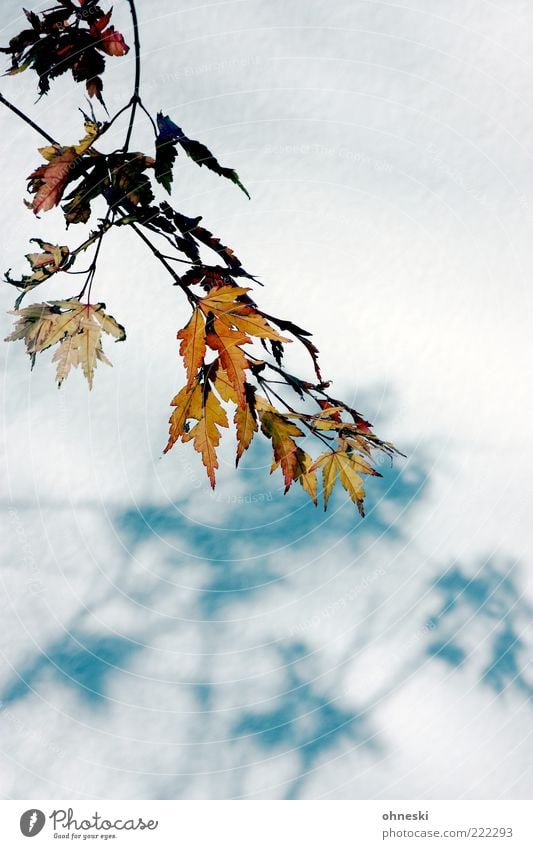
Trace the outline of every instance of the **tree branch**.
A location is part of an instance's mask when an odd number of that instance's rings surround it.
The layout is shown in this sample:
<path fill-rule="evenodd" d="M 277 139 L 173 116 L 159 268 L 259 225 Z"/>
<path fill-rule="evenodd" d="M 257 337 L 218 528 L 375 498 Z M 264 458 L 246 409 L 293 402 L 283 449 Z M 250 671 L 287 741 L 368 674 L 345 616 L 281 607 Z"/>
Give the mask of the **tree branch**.
<path fill-rule="evenodd" d="M 140 61 L 140 45 L 138 21 L 135 4 L 134 0 L 128 0 L 132 19 L 134 38 L 135 64 L 135 68 L 134 91 L 131 100 L 132 107 L 126 137 L 123 148 L 124 152 L 128 150 L 133 129 L 137 106 L 140 101 L 140 72 L 141 68 Z"/>
<path fill-rule="evenodd" d="M 145 242 L 151 251 L 162 264 L 175 281 L 175 285 L 178 285 L 185 293 L 189 301 L 192 305 L 196 305 L 198 298 L 182 280 L 176 272 L 168 263 L 165 258 L 165 257 L 143 232 L 137 227 L 135 223 L 129 223 L 131 227 L 141 240 Z"/>
<path fill-rule="evenodd" d="M 0 93 L 0 102 L 20 118 L 52 144 L 57 146 L 58 142 L 41 127 L 9 101 Z"/>

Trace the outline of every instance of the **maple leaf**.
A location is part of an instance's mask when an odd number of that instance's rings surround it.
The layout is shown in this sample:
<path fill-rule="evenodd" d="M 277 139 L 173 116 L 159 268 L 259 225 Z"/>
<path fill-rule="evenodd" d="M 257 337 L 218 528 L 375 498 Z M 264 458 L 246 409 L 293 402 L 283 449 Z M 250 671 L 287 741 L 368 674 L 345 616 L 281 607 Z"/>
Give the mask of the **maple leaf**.
<path fill-rule="evenodd" d="M 226 402 L 230 401 L 236 404 L 238 403 L 236 392 L 228 376 L 220 364 L 218 358 L 209 366 L 209 376 L 211 380 L 213 380 L 215 388 L 222 399 Z"/>
<path fill-rule="evenodd" d="M 14 330 L 4 341 L 10 341 L 25 340 L 27 351 L 31 358 L 33 367 L 36 353 L 48 347 L 47 341 L 57 319 L 58 311 L 53 309 L 48 303 L 38 303 L 10 312 L 18 317 Z"/>
<path fill-rule="evenodd" d="M 343 451 L 327 451 L 320 456 L 311 467 L 312 472 L 321 467 L 323 478 L 324 510 L 326 510 L 329 499 L 338 474 L 341 484 L 357 507 L 362 517 L 364 517 L 364 510 L 363 505 L 365 494 L 361 474 L 381 476 L 361 458 Z"/>
<path fill-rule="evenodd" d="M 228 427 L 227 416 L 217 397 L 210 387 L 203 387 L 201 416 L 197 424 L 193 426 L 189 433 L 185 433 L 182 437 L 183 442 L 193 441 L 194 449 L 200 453 L 210 481 L 211 487 L 215 489 L 215 470 L 219 467 L 216 451 L 220 441 L 220 427 Z"/>
<path fill-rule="evenodd" d="M 94 370 L 98 360 L 112 366 L 110 360 L 106 357 L 101 344 L 100 331 L 93 323 L 82 319 L 77 331 L 64 337 L 60 342 L 52 361 L 57 363 L 56 376 L 59 387 L 67 377 L 71 368 L 81 366 L 90 388 L 92 388 Z"/>
<path fill-rule="evenodd" d="M 107 192 L 109 187 L 109 170 L 106 156 L 94 156 L 86 163 L 85 176 L 66 197 L 67 202 L 62 208 L 68 225 L 72 223 L 85 223 L 91 216 L 91 202 L 98 196 Z"/>
<path fill-rule="evenodd" d="M 247 296 L 248 288 L 233 286 L 223 286 L 217 288 L 199 301 L 199 305 L 206 315 L 211 312 L 222 322 L 229 327 L 233 326 L 245 334 L 266 339 L 272 339 L 282 343 L 292 341 L 278 334 L 256 309 L 252 303 L 238 299 Z"/>
<path fill-rule="evenodd" d="M 32 27 L 12 38 L 7 48 L 0 48 L 1 52 L 11 54 L 11 66 L 6 73 L 13 75 L 32 67 L 39 77 L 39 95 L 49 93 L 50 81 L 70 70 L 74 79 L 78 82 L 85 81 L 89 96 L 96 96 L 105 107 L 102 95 L 102 81 L 99 76 L 105 69 L 105 60 L 102 53 L 112 56 L 123 56 L 129 51 L 123 36 L 110 26 L 111 10 L 105 14 L 94 1 L 79 4 L 83 7 L 82 15 L 70 0 L 60 0 L 60 4 L 44 11 L 39 15 L 33 12 L 24 12 Z"/>
<path fill-rule="evenodd" d="M 245 450 L 247 450 L 258 429 L 255 407 L 255 392 L 253 388 L 250 384 L 246 383 L 245 388 L 246 404 L 244 408 L 238 406 L 235 412 L 234 418 L 237 434 L 237 443 L 236 466 L 238 466 L 240 460 Z"/>
<path fill-rule="evenodd" d="M 98 49 L 111 56 L 123 56 L 127 54 L 129 50 L 128 46 L 125 42 L 123 35 L 115 30 L 114 26 L 110 26 L 110 27 L 101 32 L 100 39 L 96 45 Z"/>
<path fill-rule="evenodd" d="M 208 346 L 213 350 L 217 351 L 221 366 L 225 373 L 236 394 L 237 402 L 243 409 L 248 405 L 245 392 L 245 385 L 246 377 L 245 370 L 249 368 L 250 364 L 240 346 L 251 342 L 247 336 L 238 331 L 233 330 L 216 319 L 209 319 L 206 340 Z"/>
<path fill-rule="evenodd" d="M 28 178 L 30 182 L 28 190 L 35 194 L 32 204 L 33 211 L 36 215 L 40 212 L 49 210 L 58 204 L 69 181 L 72 166 L 76 159 L 77 155 L 74 147 L 66 148 L 58 147 L 53 154 L 49 154 L 49 149 L 40 150 L 48 161 L 48 165 L 43 165 L 36 169 Z"/>
<path fill-rule="evenodd" d="M 233 182 L 250 198 L 248 191 L 241 182 L 237 172 L 233 169 L 221 166 L 210 150 L 204 145 L 196 140 L 188 138 L 180 127 L 173 122 L 168 116 L 164 116 L 162 112 L 157 113 L 157 121 L 159 132 L 158 138 L 163 142 L 170 144 L 175 141 L 181 145 L 189 157 L 193 159 L 199 166 L 204 166 L 218 175 L 227 178 Z"/>
<path fill-rule="evenodd" d="M 92 305 L 82 303 L 76 298 L 64 301 L 53 301 L 34 305 L 12 312 L 19 317 L 13 332 L 5 341 L 24 339 L 28 353 L 34 364 L 36 354 L 60 342 L 59 347 L 52 358 L 57 364 L 57 378 L 59 386 L 68 375 L 72 366 L 81 366 L 90 388 L 92 387 L 94 373 L 98 360 L 111 365 L 103 351 L 101 340 L 102 332 L 114 336 L 117 342 L 125 339 L 125 330 L 114 318 L 104 312 L 105 305 L 101 303 Z"/>
<path fill-rule="evenodd" d="M 32 268 L 32 275 L 23 275 L 20 280 L 15 280 L 10 277 L 10 269 L 5 273 L 5 281 L 22 290 L 14 305 L 17 310 L 24 295 L 54 274 L 69 267 L 73 258 L 69 259 L 69 248 L 65 246 L 54 245 L 37 238 L 32 238 L 31 241 L 39 245 L 41 252 L 32 252 L 25 255 Z"/>
<path fill-rule="evenodd" d="M 191 387 L 194 379 L 197 373 L 204 360 L 206 349 L 206 343 L 205 322 L 202 313 L 199 309 L 195 309 L 188 324 L 178 332 L 177 337 L 181 342 L 179 351 L 184 360 L 188 379 L 187 390 Z"/>
<path fill-rule="evenodd" d="M 29 240 L 38 244 L 41 248 L 41 252 L 33 252 L 25 255 L 29 262 L 34 272 L 38 271 L 46 276 L 58 270 L 70 252 L 67 246 L 54 245 L 43 241 L 37 238 L 33 238 Z"/>
<path fill-rule="evenodd" d="M 298 477 L 301 459 L 298 455 L 298 447 L 294 441 L 293 437 L 304 436 L 303 432 L 282 414 L 272 409 L 260 409 L 259 414 L 262 432 L 272 441 L 274 456 L 271 472 L 281 465 L 285 483 L 285 492 L 287 492 L 293 481 Z"/>
<path fill-rule="evenodd" d="M 112 175 L 112 184 L 116 194 L 113 204 L 124 204 L 133 208 L 139 205 L 147 207 L 152 201 L 154 197 L 150 181 L 144 172 L 148 168 L 153 167 L 155 160 L 139 152 L 135 152 L 107 157 Z"/>
<path fill-rule="evenodd" d="M 181 233 L 184 239 L 180 239 L 176 234 L 176 241 L 180 247 L 193 262 L 200 261 L 200 256 L 198 242 L 202 243 L 217 253 L 227 266 L 235 271 L 239 269 L 242 273 L 242 264 L 231 248 L 221 243 L 220 239 L 204 227 L 199 226 L 202 216 L 191 218 L 176 211 L 164 200 L 160 205 L 161 210 L 166 218 L 172 221 Z M 157 154 L 156 156 L 156 170 L 157 168 Z"/>
<path fill-rule="evenodd" d="M 178 153 L 176 144 L 166 138 L 160 133 L 156 138 L 156 153 L 154 170 L 156 181 L 162 185 L 169 194 L 171 193 L 171 188 L 173 180 L 173 166 Z"/>
<path fill-rule="evenodd" d="M 317 504 L 317 478 L 315 469 L 313 467 L 313 459 L 302 449 L 299 446 L 296 451 L 295 475 L 295 479 L 299 481 L 303 489 L 311 498 L 316 507 Z"/>
<path fill-rule="evenodd" d="M 79 159 L 91 146 L 98 132 L 97 125 L 91 121 L 85 122 L 86 136 L 76 145 L 66 147 L 58 145 L 53 145 L 39 148 L 39 151 L 48 164 L 41 166 L 29 175 L 29 191 L 35 194 L 32 204 L 33 214 L 49 210 L 58 204 L 68 183 L 78 175 L 74 167 L 78 163 Z"/>
<path fill-rule="evenodd" d="M 169 420 L 169 439 L 163 453 L 167 453 L 177 441 L 187 433 L 188 419 L 194 419 L 198 422 L 202 415 L 202 388 L 200 383 L 196 382 L 192 388 L 183 387 L 176 396 L 172 399 L 171 404 L 175 408 Z"/>

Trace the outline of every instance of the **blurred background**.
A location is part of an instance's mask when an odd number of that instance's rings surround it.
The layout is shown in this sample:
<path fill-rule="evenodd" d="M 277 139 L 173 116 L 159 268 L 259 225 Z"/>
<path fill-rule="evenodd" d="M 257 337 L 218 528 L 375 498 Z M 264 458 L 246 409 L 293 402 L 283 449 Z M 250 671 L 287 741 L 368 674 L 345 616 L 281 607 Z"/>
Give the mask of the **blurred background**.
<path fill-rule="evenodd" d="M 407 455 L 368 484 L 367 517 L 362 520 L 341 491 L 321 513 L 296 489 L 283 497 L 280 472 L 269 475 L 269 454 L 258 438 L 236 473 L 231 439 L 224 441 L 217 490 L 211 492 L 198 456 L 185 444 L 163 457 L 170 400 L 184 382 L 175 334 L 189 316 L 186 302 L 134 234 L 118 231 L 105 239 L 93 293 L 128 330 L 125 344 L 105 346 L 115 367 L 99 366 L 91 394 L 77 370 L 58 392 L 48 351 L 31 371 L 22 343 L 1 345 L 3 383 L 0 720 L 1 742 L 0 795 L 5 798 L 335 798 L 531 798 L 532 731 L 532 457 L 533 11 L 528 0 L 449 1 L 295 0 L 157 3 L 137 0 L 141 28 L 144 102 L 154 114 L 159 108 L 239 173 L 253 200 L 232 185 L 179 156 L 172 195 L 177 209 L 203 220 L 266 285 L 258 295 L 262 307 L 312 329 L 335 394 L 349 400 Z M 39 163 L 39 136 L 3 109 L 0 147 L 2 165 L 1 268 L 24 273 L 29 237 L 79 244 L 86 230 L 77 224 L 66 238 L 58 209 L 37 219 L 23 207 L 26 175 Z M 38 103 L 34 73 L 1 79 L 1 92 L 67 144 L 81 136 L 84 89 L 61 77 Z M 133 52 L 107 62 L 104 93 L 111 115 L 132 95 Z M 25 25 L 18 0 L 1 0 L 3 45 Z M 64 277 L 27 301 L 74 295 L 79 279 Z M 133 147 L 153 152 L 153 132 L 140 113 Z M 127 2 L 116 0 L 113 22 L 133 44 Z M 3 285 L 2 337 L 9 334 L 15 290 Z M 118 120 L 107 138 L 108 150 L 122 144 L 126 123 Z"/>

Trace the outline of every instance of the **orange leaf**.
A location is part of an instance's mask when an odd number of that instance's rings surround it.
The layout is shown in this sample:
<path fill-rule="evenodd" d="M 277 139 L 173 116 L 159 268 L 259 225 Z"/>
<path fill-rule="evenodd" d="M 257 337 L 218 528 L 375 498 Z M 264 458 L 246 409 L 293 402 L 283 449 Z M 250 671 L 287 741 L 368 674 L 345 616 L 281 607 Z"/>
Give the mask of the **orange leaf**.
<path fill-rule="evenodd" d="M 239 346 L 250 342 L 248 337 L 239 332 L 232 330 L 216 319 L 209 326 L 213 328 L 207 334 L 206 339 L 207 345 L 218 352 L 220 363 L 227 377 L 237 396 L 237 403 L 244 409 L 247 404 L 244 385 L 245 381 L 245 370 L 250 367 L 248 360 Z"/>
<path fill-rule="evenodd" d="M 303 432 L 295 425 L 279 413 L 267 410 L 259 413 L 263 433 L 272 440 L 274 459 L 271 469 L 272 472 L 280 465 L 284 476 L 285 486 L 285 492 L 287 492 L 292 482 L 298 477 L 300 464 L 298 453 L 298 447 L 292 437 L 304 436 Z"/>
<path fill-rule="evenodd" d="M 187 390 L 191 387 L 205 356 L 206 347 L 205 330 L 205 324 L 201 310 L 195 309 L 188 324 L 178 332 L 177 338 L 181 340 L 179 351 L 184 360 L 188 379 Z"/>
<path fill-rule="evenodd" d="M 169 439 L 164 451 L 165 454 L 170 450 L 177 440 L 186 433 L 186 422 L 191 418 L 198 420 L 202 417 L 202 389 L 201 384 L 197 383 L 190 389 L 184 386 L 174 398 L 170 404 L 176 408 L 170 417 Z"/>
<path fill-rule="evenodd" d="M 190 432 L 183 434 L 182 439 L 183 443 L 194 439 L 194 447 L 202 456 L 212 488 L 215 489 L 215 471 L 218 467 L 216 449 L 220 441 L 220 427 L 228 427 L 228 422 L 226 414 L 217 397 L 209 387 L 207 393 L 203 393 L 203 402 L 200 419 Z"/>
<path fill-rule="evenodd" d="M 47 164 L 39 167 L 28 178 L 31 182 L 30 187 L 35 193 L 32 205 L 34 214 L 49 210 L 58 204 L 69 179 L 71 168 L 77 156 L 75 148 L 58 148 Z"/>
<path fill-rule="evenodd" d="M 245 389 L 247 400 L 245 408 L 237 407 L 234 417 L 234 421 L 237 431 L 237 447 L 236 464 L 237 466 L 244 452 L 249 446 L 254 436 L 258 429 L 255 410 L 255 394 L 253 388 L 249 384 L 245 384 Z"/>
<path fill-rule="evenodd" d="M 211 312 L 222 322 L 229 327 L 234 327 L 244 333 L 261 338 L 269 339 L 281 342 L 289 342 L 289 339 L 280 335 L 255 308 L 252 304 L 237 300 L 239 298 L 245 296 L 249 289 L 241 287 L 225 286 L 213 291 L 200 301 L 200 307 L 206 315 Z"/>

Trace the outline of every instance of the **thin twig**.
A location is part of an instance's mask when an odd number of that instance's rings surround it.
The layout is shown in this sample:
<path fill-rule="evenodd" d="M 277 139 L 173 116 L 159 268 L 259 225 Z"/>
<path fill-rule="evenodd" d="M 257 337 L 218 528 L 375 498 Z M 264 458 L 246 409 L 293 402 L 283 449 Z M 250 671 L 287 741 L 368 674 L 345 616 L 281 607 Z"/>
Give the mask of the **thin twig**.
<path fill-rule="evenodd" d="M 195 305 L 199 299 L 182 280 L 172 267 L 169 265 L 164 256 L 143 232 L 133 222 L 129 224 L 136 234 L 145 242 L 151 251 L 163 265 L 172 277 L 177 285 L 184 291 L 190 303 Z"/>
<path fill-rule="evenodd" d="M 128 0 L 132 19 L 134 38 L 135 64 L 135 68 L 134 91 L 131 100 L 131 112 L 126 136 L 123 148 L 124 152 L 128 151 L 134 124 L 135 117 L 137 106 L 140 101 L 140 73 L 141 69 L 140 58 L 140 45 L 138 21 L 135 4 L 134 0 Z"/>
<path fill-rule="evenodd" d="M 158 129 L 151 115 L 144 105 L 144 104 L 140 98 L 139 99 L 138 103 L 141 108 L 145 113 L 150 121 L 154 131 L 154 133 L 157 137 L 158 133 Z"/>
<path fill-rule="evenodd" d="M 24 121 L 53 145 L 58 145 L 58 142 L 48 133 L 9 101 L 0 93 L 0 102 L 20 118 Z"/>

